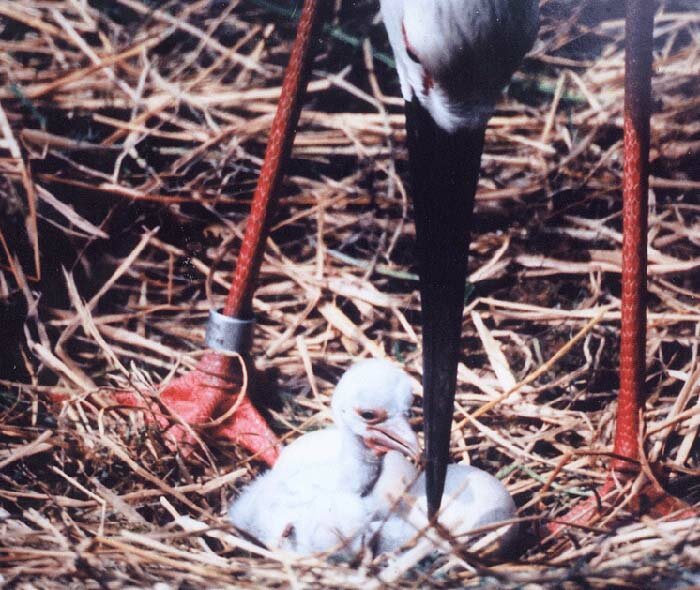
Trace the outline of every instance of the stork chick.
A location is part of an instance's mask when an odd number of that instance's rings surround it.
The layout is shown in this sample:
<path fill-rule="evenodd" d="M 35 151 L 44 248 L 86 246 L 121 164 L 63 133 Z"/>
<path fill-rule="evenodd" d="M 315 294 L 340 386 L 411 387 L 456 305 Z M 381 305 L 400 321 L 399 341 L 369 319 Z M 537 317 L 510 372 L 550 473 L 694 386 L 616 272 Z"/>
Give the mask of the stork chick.
<path fill-rule="evenodd" d="M 492 524 L 513 519 L 516 512 L 514 501 L 505 487 L 499 480 L 484 471 L 472 466 L 453 464 L 448 466 L 437 528 L 430 525 L 425 487 L 425 473 L 421 475 L 401 497 L 396 511 L 384 522 L 374 522 L 372 526 L 376 531 L 376 548 L 379 553 L 397 551 L 416 541 L 415 545 L 398 556 L 382 573 L 381 580 L 386 583 L 393 582 L 406 570 L 434 551 L 449 553 L 453 545 L 463 543 L 473 531 Z M 502 554 L 517 537 L 518 524 L 505 524 L 470 548 L 475 551 L 488 546 L 493 552 Z M 400 460 L 389 461 L 383 477 L 391 478 L 390 469 L 398 481 L 404 477 L 405 469 Z"/>
<path fill-rule="evenodd" d="M 342 544 L 354 552 L 360 545 L 372 519 L 381 518 L 389 507 L 385 492 L 374 494 L 374 489 L 381 476 L 385 456 L 391 452 L 397 452 L 414 461 L 419 455 L 418 441 L 407 419 L 412 400 L 412 385 L 407 375 L 388 361 L 374 359 L 359 362 L 344 374 L 335 390 L 331 405 L 335 426 L 304 435 L 283 450 L 273 469 L 253 482 L 230 506 L 229 517 L 233 524 L 268 546 L 290 550 L 300 554 L 328 551 Z"/>
<path fill-rule="evenodd" d="M 455 542 L 463 541 L 470 532 L 484 526 L 514 518 L 516 509 L 513 499 L 503 484 L 497 479 L 483 470 L 467 465 L 453 464 L 448 466 L 445 489 L 442 500 L 442 507 L 438 516 L 438 524 Z M 386 521 L 386 530 L 381 532 L 378 546 L 379 552 L 395 551 L 408 543 L 419 534 L 430 536 L 433 544 L 444 545 L 439 539 L 440 535 L 433 531 L 428 532 L 429 523 L 425 490 L 425 473 L 419 477 L 401 497 L 392 499 L 400 499 L 400 508 Z M 504 549 L 517 533 L 517 526 L 511 524 L 498 541 L 498 546 Z M 402 466 L 393 461 L 389 465 L 395 470 L 397 479 L 405 480 Z M 385 469 L 384 478 L 389 479 L 389 470 Z"/>

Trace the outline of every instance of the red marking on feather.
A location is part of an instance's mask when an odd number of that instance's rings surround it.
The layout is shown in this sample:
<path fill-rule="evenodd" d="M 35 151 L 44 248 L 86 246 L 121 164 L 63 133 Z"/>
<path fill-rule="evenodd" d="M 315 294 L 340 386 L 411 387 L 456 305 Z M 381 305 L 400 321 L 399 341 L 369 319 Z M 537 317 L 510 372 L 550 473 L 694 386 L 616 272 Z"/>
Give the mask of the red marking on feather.
<path fill-rule="evenodd" d="M 422 66 L 422 65 L 416 51 L 412 46 L 408 39 L 405 25 L 402 21 L 402 34 L 407 54 L 410 59 L 416 63 Z M 427 70 L 423 66 L 422 89 L 423 93 L 427 95 L 434 86 L 434 79 Z"/>
<path fill-rule="evenodd" d="M 427 95 L 434 86 L 434 80 L 430 74 L 424 69 L 423 74 L 423 93 Z"/>
<path fill-rule="evenodd" d="M 410 59 L 416 63 L 420 64 L 420 60 L 415 50 L 412 46 L 408 39 L 404 22 L 402 22 L 402 34 L 407 54 Z"/>

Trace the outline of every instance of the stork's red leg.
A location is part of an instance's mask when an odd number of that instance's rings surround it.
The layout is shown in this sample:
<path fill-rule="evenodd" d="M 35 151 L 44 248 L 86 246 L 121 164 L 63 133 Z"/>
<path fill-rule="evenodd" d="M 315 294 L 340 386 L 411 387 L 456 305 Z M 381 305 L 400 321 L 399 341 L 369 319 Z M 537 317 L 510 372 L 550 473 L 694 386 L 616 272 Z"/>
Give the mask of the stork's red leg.
<path fill-rule="evenodd" d="M 160 399 L 170 412 L 194 428 L 207 430 L 211 434 L 228 439 L 252 452 L 269 465 L 274 464 L 279 453 L 279 442 L 277 438 L 241 388 L 240 369 L 241 359 L 208 352 L 202 358 L 195 369 L 171 381 L 160 393 Z M 196 443 L 196 439 L 185 426 L 172 420 L 171 416 L 164 415 L 156 404 L 151 404 L 146 415 L 164 429 L 167 440 L 186 455 Z M 143 406 L 140 399 L 134 392 L 120 392 L 115 396 L 119 402 L 131 406 Z M 220 423 L 216 416 L 224 418 Z"/>
<path fill-rule="evenodd" d="M 226 316 L 248 318 L 252 316 L 252 298 L 276 201 L 276 195 L 283 167 L 289 156 L 309 75 L 313 41 L 317 39 L 322 12 L 319 8 L 320 0 L 305 0 L 298 25 L 297 34 L 285 74 L 280 98 L 273 121 L 264 160 L 254 195 L 242 245 L 237 260 L 234 277 L 223 311 Z M 160 394 L 161 400 L 172 413 L 191 425 L 205 425 L 230 411 L 232 415 L 215 429 L 215 433 L 249 449 L 271 465 L 276 460 L 279 450 L 279 441 L 249 400 L 245 391 L 240 391 L 240 383 L 235 370 L 235 361 L 230 357 L 211 351 L 202 358 L 196 369 L 173 381 Z M 168 436 L 172 441 L 189 441 L 191 438 L 180 424 L 169 427 Z M 141 405 L 132 394 L 125 393 L 119 398 L 122 403 Z M 161 415 L 159 422 L 168 424 Z"/>
<path fill-rule="evenodd" d="M 628 0 L 626 14 L 625 86 L 624 119 L 623 229 L 620 359 L 620 381 L 614 447 L 615 454 L 635 460 L 639 453 L 639 416 L 644 393 L 646 365 L 647 241 L 648 226 L 647 222 L 651 96 L 651 78 L 654 4 L 653 0 Z M 625 468 L 624 461 L 617 461 L 616 468 Z"/>
<path fill-rule="evenodd" d="M 633 473 L 639 453 L 639 417 L 645 381 L 646 315 L 646 257 L 649 131 L 654 0 L 626 0 L 625 52 L 624 153 L 623 188 L 623 242 L 620 365 L 620 380 L 614 446 L 614 452 L 622 458 L 613 461 L 613 468 L 623 473 Z M 597 497 L 592 497 L 576 506 L 558 522 L 549 527 L 549 532 L 555 533 L 573 523 L 581 524 L 589 522 L 599 516 L 600 510 L 606 508 L 605 498 L 617 487 L 611 474 L 599 492 L 600 504 Z"/>
<path fill-rule="evenodd" d="M 640 456 L 640 417 L 644 396 L 646 369 L 647 240 L 648 224 L 647 220 L 651 98 L 651 80 L 654 0 L 628 0 L 626 4 L 623 205 L 623 229 L 620 362 L 620 382 L 613 453 L 618 457 L 612 463 L 617 476 L 609 475 L 598 495 L 602 502 L 593 497 L 577 505 L 559 522 L 549 527 L 549 532 L 555 533 L 571 523 L 584 524 L 596 518 L 615 501 L 615 491 L 619 482 L 638 472 L 638 460 Z M 682 503 L 665 494 L 656 481 L 652 481 L 640 492 L 651 510 L 666 513 L 686 508 Z M 641 500 L 631 502 L 632 507 L 641 505 Z"/>
<path fill-rule="evenodd" d="M 307 83 L 313 51 L 312 46 L 322 20 L 322 11 L 319 7 L 321 0 L 305 0 L 298 26 L 296 38 L 285 74 L 280 98 L 269 136 L 265 157 L 261 170 L 243 240 L 237 261 L 234 279 L 222 313 L 232 316 L 250 316 L 252 295 L 262 259 L 271 219 L 276 205 L 277 188 L 282 176 L 282 168 L 289 157 Z"/>

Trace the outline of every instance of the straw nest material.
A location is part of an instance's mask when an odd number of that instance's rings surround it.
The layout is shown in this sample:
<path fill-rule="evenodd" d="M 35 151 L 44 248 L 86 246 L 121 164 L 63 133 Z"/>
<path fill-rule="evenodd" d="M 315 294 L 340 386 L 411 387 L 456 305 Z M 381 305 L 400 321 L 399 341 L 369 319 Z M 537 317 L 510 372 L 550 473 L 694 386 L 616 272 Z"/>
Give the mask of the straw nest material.
<path fill-rule="evenodd" d="M 228 285 L 293 35 L 298 8 L 280 0 L 112 0 L 5 0 L 0 3 L 0 322 L 1 328 L 0 569 L 4 583 L 17 588 L 102 587 L 363 587 L 381 571 L 384 558 L 347 565 L 318 557 L 297 560 L 256 546 L 232 531 L 224 516 L 228 499 L 262 468 L 241 451 L 208 438 L 187 457 L 169 449 L 138 412 L 116 407 L 110 392 L 132 386 L 151 396 L 162 382 L 192 366 L 201 354 L 209 277 L 212 299 L 219 302 Z M 543 0 L 540 39 L 507 91 L 488 129 L 475 217 L 452 454 L 502 477 L 533 531 L 596 490 L 606 477 L 615 408 L 619 325 L 623 24 L 622 1 Z M 335 20 L 326 27 L 254 302 L 258 320 L 254 357 L 263 377 L 256 389 L 275 429 L 286 441 L 329 423 L 328 397 L 339 375 L 358 357 L 389 355 L 420 380 L 419 309 L 413 253 L 414 229 L 405 183 L 404 127 L 397 81 L 375 1 L 336 1 Z M 649 306 L 646 456 L 668 488 L 696 507 L 700 494 L 698 467 L 700 310 L 698 306 L 700 149 L 700 21 L 694 0 L 663 0 L 656 18 L 649 256 Z M 682 587 L 699 583 L 700 527 L 697 519 L 640 518 L 624 502 L 617 512 L 589 528 L 572 529 L 555 540 L 543 541 L 530 531 L 511 560 L 495 563 L 463 546 L 406 572 L 394 586 L 570 588 Z M 417 399 L 414 425 L 422 425 Z"/>

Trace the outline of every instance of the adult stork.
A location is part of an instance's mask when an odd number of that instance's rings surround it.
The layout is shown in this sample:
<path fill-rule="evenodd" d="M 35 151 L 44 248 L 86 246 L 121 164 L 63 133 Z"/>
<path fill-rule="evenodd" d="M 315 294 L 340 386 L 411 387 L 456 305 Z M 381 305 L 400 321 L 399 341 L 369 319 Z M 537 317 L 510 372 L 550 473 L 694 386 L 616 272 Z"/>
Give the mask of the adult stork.
<path fill-rule="evenodd" d="M 537 36 L 538 0 L 381 0 L 381 9 L 394 53 L 405 103 L 411 186 L 415 215 L 423 327 L 423 395 L 427 461 L 426 470 L 427 504 L 431 516 L 438 510 L 442 496 L 449 453 L 449 439 L 459 354 L 470 223 L 486 125 L 504 85 Z M 317 0 L 305 0 L 282 90 L 231 287 L 222 313 L 212 313 L 207 342 L 216 352 L 207 354 L 197 370 L 176 381 L 161 394 L 164 402 L 183 419 L 194 424 L 209 420 L 214 413 L 224 411 L 226 419 L 217 421 L 219 432 L 261 454 L 271 464 L 277 456 L 275 438 L 244 396 L 230 396 L 235 389 L 228 352 L 244 352 L 249 339 L 252 313 L 251 301 L 283 164 L 288 157 L 309 71 L 313 44 L 327 4 Z M 647 160 L 649 139 L 649 90 L 653 3 L 649 0 L 627 0 L 628 35 L 625 134 L 625 165 L 621 380 L 614 453 L 635 460 L 638 446 L 638 412 L 644 373 L 644 340 Z"/>

